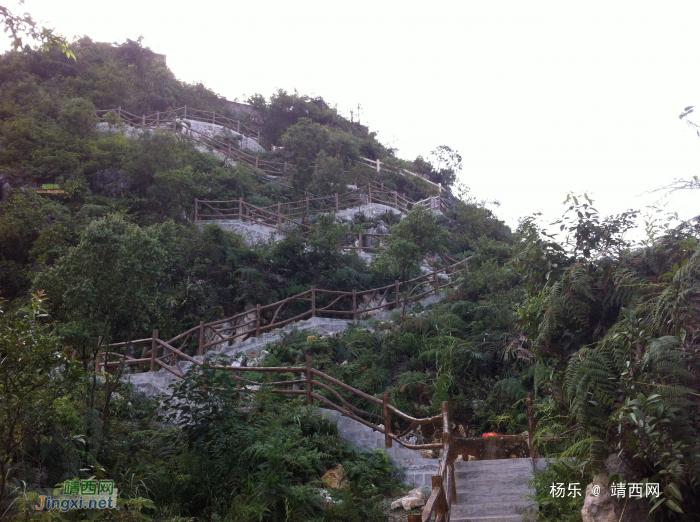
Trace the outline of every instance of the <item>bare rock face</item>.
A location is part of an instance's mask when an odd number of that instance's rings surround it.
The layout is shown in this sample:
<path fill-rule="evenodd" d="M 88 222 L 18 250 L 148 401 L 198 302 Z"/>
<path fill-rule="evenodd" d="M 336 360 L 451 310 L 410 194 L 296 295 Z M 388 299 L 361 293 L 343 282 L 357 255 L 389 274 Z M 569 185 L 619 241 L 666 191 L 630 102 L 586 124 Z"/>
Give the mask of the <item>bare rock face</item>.
<path fill-rule="evenodd" d="M 587 486 L 582 513 L 583 522 L 636 522 L 646 520 L 649 508 L 648 502 L 644 499 L 615 498 L 610 495 L 609 480 L 609 474 L 602 472 L 594 477 L 592 483 Z"/>

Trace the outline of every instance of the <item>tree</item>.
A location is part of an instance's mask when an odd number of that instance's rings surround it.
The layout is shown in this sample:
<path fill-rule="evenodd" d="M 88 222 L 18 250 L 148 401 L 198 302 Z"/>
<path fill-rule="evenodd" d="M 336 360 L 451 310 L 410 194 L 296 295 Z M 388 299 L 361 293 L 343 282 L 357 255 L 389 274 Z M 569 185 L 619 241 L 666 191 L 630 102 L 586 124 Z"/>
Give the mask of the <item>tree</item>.
<path fill-rule="evenodd" d="M 46 298 L 41 291 L 33 295 L 30 307 L 8 316 L 0 316 L 0 396 L 2 400 L 0 411 L 0 511 L 5 512 L 5 505 L 8 495 L 8 479 L 12 474 L 12 464 L 26 442 L 33 440 L 39 441 L 47 428 L 52 424 L 54 406 L 58 398 L 67 393 L 68 384 L 73 374 L 69 362 L 60 352 L 58 340 L 41 325 L 40 320 L 46 316 L 42 306 Z"/>
<path fill-rule="evenodd" d="M 414 272 L 418 270 L 420 263 L 426 255 L 436 254 L 444 250 L 449 234 L 443 227 L 438 224 L 436 216 L 420 204 L 413 208 L 406 218 L 392 228 L 387 244 L 387 248 L 381 253 L 378 262 L 380 267 L 386 271 L 390 271 L 400 276 L 401 280 L 405 280 Z"/>
<path fill-rule="evenodd" d="M 33 40 L 39 42 L 42 50 L 47 50 L 50 48 L 59 48 L 67 57 L 76 59 L 74 54 L 69 48 L 65 38 L 55 33 L 53 29 L 38 26 L 29 13 L 25 13 L 21 15 L 15 15 L 6 7 L 0 5 L 0 15 L 2 15 L 2 22 L 5 27 L 4 32 L 9 34 L 14 49 L 20 49 L 24 46 L 23 39 L 24 34 Z M 24 0 L 19 0 L 20 5 L 24 4 Z"/>
<path fill-rule="evenodd" d="M 462 168 L 462 157 L 456 150 L 452 150 L 449 146 L 441 145 L 431 152 L 431 160 L 435 175 L 433 180 L 447 186 L 453 185 L 457 178 L 457 174 Z"/>

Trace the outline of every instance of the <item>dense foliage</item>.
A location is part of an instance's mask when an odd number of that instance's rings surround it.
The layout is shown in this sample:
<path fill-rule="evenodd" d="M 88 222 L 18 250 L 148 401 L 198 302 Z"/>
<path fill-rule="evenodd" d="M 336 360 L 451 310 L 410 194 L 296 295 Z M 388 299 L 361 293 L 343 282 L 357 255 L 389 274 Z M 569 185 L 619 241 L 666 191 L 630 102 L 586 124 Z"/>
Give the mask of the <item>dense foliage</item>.
<path fill-rule="evenodd" d="M 469 273 L 447 298 L 429 310 L 403 310 L 338 337 L 313 338 L 295 331 L 269 349 L 264 365 L 300 364 L 313 355 L 315 367 L 375 397 L 388 390 L 393 404 L 416 417 L 437 414 L 441 401 L 449 400 L 459 436 L 474 436 L 487 431 L 516 434 L 526 430 L 525 393 L 536 392 L 539 452 L 561 461 L 536 480 L 541 520 L 580 520 L 581 501 L 554 502 L 546 489 L 551 477 L 590 479 L 610 454 L 618 454 L 629 466 L 632 480 L 661 483 L 662 495 L 650 518 L 691 521 L 699 512 L 698 311 L 700 303 L 700 234 L 697 222 L 650 232 L 644 245 L 633 245 L 624 238 L 637 219 L 637 210 L 606 219 L 599 216 L 586 196 L 568 198 L 558 238 L 527 219 L 513 233 L 482 204 L 467 196 L 439 217 L 418 206 L 401 220 L 390 214 L 340 224 L 332 216 L 313 216 L 308 234 L 293 230 L 280 240 L 249 246 L 240 235 L 193 223 L 193 199 L 233 200 L 240 198 L 260 207 L 299 199 L 304 194 L 332 194 L 373 179 L 418 201 L 436 190 L 421 178 L 397 174 L 402 167 L 422 174 L 436 183 L 453 184 L 462 156 L 445 145 L 412 162 L 399 159 L 360 123 L 344 119 L 325 100 L 282 91 L 248 100 L 254 112 L 236 115 L 221 97 L 201 86 L 179 83 L 160 58 L 135 40 L 112 46 L 84 38 L 71 45 L 76 61 L 59 50 L 11 52 L 0 57 L 0 178 L 14 187 L 0 207 L 0 288 L 4 313 L 0 317 L 0 473 L 0 510 L 20 519 L 39 520 L 42 515 L 31 510 L 38 490 L 71 478 L 108 477 L 119 483 L 121 520 L 155 517 L 162 520 L 385 520 L 380 500 L 395 490 L 397 482 L 383 454 L 358 454 L 338 438 L 333 424 L 307 413 L 296 401 L 261 391 L 253 397 L 233 393 L 230 377 L 204 365 L 175 389 L 171 408 L 143 398 L 120 380 L 123 369 L 97 375 L 92 364 L 98 344 L 148 337 L 156 327 L 166 339 L 204 321 L 219 319 L 317 287 L 346 291 L 372 288 L 417 276 L 426 258 L 468 259 Z M 140 115 L 184 105 L 219 112 L 258 126 L 267 149 L 260 158 L 294 163 L 296 168 L 286 184 L 261 182 L 260 172 L 241 162 L 232 168 L 169 131 L 127 136 L 116 122 L 98 132 L 92 110 L 120 107 Z M 372 263 L 338 248 L 344 233 L 373 231 L 381 222 L 392 230 L 387 246 Z M 318 491 L 323 473 L 339 463 L 349 472 L 349 487 L 326 502 Z M 381 176 L 361 164 L 363 158 L 383 161 Z M 45 183 L 58 184 L 63 193 L 41 194 L 35 190 Z M 77 512 L 60 516 L 68 520 L 115 515 Z M 368 412 L 376 405 L 346 396 Z"/>

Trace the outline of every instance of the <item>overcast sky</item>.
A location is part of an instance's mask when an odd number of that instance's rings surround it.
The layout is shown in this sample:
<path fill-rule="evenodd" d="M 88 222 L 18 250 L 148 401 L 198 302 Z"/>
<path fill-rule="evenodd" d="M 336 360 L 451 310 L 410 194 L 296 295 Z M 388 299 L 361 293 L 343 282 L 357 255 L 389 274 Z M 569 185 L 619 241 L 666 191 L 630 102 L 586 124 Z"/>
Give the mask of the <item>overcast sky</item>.
<path fill-rule="evenodd" d="M 478 198 L 502 202 L 494 212 L 512 226 L 520 218 L 541 209 L 549 222 L 559 217 L 567 191 L 588 191 L 603 215 L 651 204 L 660 194 L 638 196 L 675 179 L 700 174 L 700 140 L 678 117 L 683 107 L 700 103 L 700 34 L 697 29 L 700 1 L 521 1 L 517 0 L 406 1 L 325 0 L 186 1 L 132 0 L 27 0 L 22 7 L 11 0 L 2 3 L 17 11 L 26 11 L 68 37 L 86 35 L 97 41 L 119 42 L 144 36 L 143 44 L 167 56 L 167 63 L 177 77 L 188 82 L 200 82 L 231 100 L 255 93 L 270 95 L 278 88 L 320 96 L 347 116 L 361 104 L 361 119 L 386 144 L 397 148 L 399 157 L 412 159 L 444 144 L 458 150 L 465 160 L 461 178 Z M 687 218 L 700 213 L 700 191 L 673 195 L 667 208 Z M 8 49 L 8 41 L 2 40 L 0 50 Z"/>

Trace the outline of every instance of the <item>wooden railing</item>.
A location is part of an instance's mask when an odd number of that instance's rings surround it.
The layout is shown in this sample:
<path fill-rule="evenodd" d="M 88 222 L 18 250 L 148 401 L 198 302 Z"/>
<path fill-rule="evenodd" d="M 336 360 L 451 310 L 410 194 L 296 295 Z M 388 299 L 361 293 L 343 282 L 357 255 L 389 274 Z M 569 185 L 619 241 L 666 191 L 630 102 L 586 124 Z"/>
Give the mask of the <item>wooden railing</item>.
<path fill-rule="evenodd" d="M 126 123 L 133 126 L 152 128 L 166 127 L 174 122 L 179 122 L 183 120 L 189 120 L 198 121 L 220 125 L 259 142 L 260 134 L 260 130 L 252 128 L 244 124 L 239 120 L 234 120 L 212 111 L 203 111 L 185 106 L 179 108 L 165 111 L 160 111 L 150 115 L 135 115 L 119 107 L 115 109 L 98 110 L 94 113 L 100 119 L 109 112 L 114 112 Z"/>
<path fill-rule="evenodd" d="M 192 356 L 179 356 L 187 351 L 200 356 L 217 347 L 264 333 L 297 321 L 320 316 L 345 318 L 358 320 L 376 311 L 383 310 L 399 309 L 409 302 L 417 301 L 430 294 L 439 294 L 440 290 L 454 285 L 468 270 L 466 259 L 445 267 L 404 282 L 396 281 L 392 284 L 383 287 L 359 291 L 354 290 L 347 292 L 313 288 L 269 305 L 258 305 L 253 309 L 216 321 L 200 324 L 166 341 L 159 339 L 158 330 L 154 330 L 151 338 L 113 344 L 104 347 L 98 357 L 96 369 L 124 364 L 133 372 L 153 371 L 162 367 L 179 376 L 183 376 L 177 365 L 178 360 L 183 359 L 192 362 Z M 114 349 L 128 346 L 134 349 L 138 345 L 143 345 L 140 356 L 136 357 L 117 353 Z"/>
<path fill-rule="evenodd" d="M 262 160 L 258 156 L 245 153 L 231 144 L 190 128 L 183 120 L 194 120 L 221 125 L 233 131 L 254 139 L 259 143 L 260 131 L 245 126 L 238 120 L 232 120 L 215 112 L 201 111 L 185 106 L 181 108 L 148 115 L 139 116 L 124 110 L 120 107 L 116 109 L 99 110 L 94 112 L 99 119 L 103 120 L 105 115 L 111 112 L 116 113 L 124 123 L 136 127 L 154 129 L 159 128 L 171 130 L 220 154 L 229 159 L 246 163 L 274 178 L 289 176 L 296 167 L 293 163 Z M 434 183 L 420 175 L 407 170 L 386 165 L 380 161 L 361 157 L 360 163 L 380 173 L 382 168 L 386 171 L 394 172 L 404 176 L 408 175 L 418 177 L 435 186 L 442 193 L 441 184 Z M 404 196 L 388 190 L 378 183 L 374 183 L 373 187 L 379 193 L 387 194 L 387 200 L 394 199 L 395 208 L 403 207 L 405 212 L 413 202 Z"/>
<path fill-rule="evenodd" d="M 318 213 L 330 213 L 373 203 L 384 205 L 395 209 L 401 212 L 408 212 L 412 206 L 424 203 L 415 203 L 401 194 L 382 187 L 374 187 L 369 182 L 361 190 L 357 189 L 344 194 L 321 197 L 307 197 L 303 200 L 277 204 L 266 207 L 258 207 L 246 202 L 241 197 L 237 200 L 215 201 L 208 201 L 195 199 L 195 221 L 230 219 L 236 219 L 252 222 L 280 230 L 283 225 L 291 224 L 309 229 L 306 221 L 310 215 Z"/>

